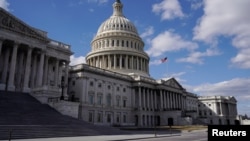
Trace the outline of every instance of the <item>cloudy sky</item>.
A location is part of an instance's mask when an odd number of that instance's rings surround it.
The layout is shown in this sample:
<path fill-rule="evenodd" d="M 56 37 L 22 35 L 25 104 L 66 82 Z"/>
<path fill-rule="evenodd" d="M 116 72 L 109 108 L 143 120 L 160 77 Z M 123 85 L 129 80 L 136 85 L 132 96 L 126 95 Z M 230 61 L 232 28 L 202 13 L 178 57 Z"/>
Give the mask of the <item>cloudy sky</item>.
<path fill-rule="evenodd" d="M 189 91 L 201 96 L 206 95 L 213 95 L 234 96 L 238 102 L 238 113 L 243 115 L 247 114 L 250 116 L 250 35 L 250 15 L 249 0 L 142 0 L 120 0 L 124 5 L 123 12 L 126 17 L 135 24 L 140 35 L 145 43 L 144 49 L 150 57 L 150 76 L 156 79 L 163 79 L 171 77 L 175 77 L 180 83 L 184 87 Z M 71 58 L 71 65 L 85 63 L 85 56 L 90 50 L 90 43 L 102 22 L 111 16 L 113 11 L 112 6 L 115 0 L 21 0 L 0 0 L 0 6 L 8 11 L 31 26 L 35 27 L 48 32 L 49 38 L 63 42 L 70 45 L 74 54 Z M 167 62 L 161 63 L 160 58 L 168 57 Z"/>

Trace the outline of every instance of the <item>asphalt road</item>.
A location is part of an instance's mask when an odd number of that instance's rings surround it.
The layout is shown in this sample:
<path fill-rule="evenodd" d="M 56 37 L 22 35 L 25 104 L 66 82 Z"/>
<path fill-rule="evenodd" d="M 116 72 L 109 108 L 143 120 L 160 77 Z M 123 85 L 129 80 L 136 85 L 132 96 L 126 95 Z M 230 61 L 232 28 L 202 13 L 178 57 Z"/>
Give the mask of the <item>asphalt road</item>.
<path fill-rule="evenodd" d="M 153 138 L 137 139 L 134 140 L 145 141 L 207 141 L 207 132 L 205 131 L 200 131 L 198 132 L 189 132 L 180 134 L 176 134 L 164 136 L 157 136 Z"/>

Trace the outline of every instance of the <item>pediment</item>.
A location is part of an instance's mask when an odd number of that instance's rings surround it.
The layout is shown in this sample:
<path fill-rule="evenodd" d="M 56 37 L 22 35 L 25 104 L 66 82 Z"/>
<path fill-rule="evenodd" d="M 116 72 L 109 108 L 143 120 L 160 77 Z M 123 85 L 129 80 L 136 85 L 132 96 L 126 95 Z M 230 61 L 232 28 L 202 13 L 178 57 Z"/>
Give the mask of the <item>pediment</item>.
<path fill-rule="evenodd" d="M 2 8 L 0 6 L 0 29 L 3 29 L 14 32 L 18 34 L 19 34 L 33 38 L 47 42 L 48 40 L 48 38 L 44 35 L 41 33 L 36 29 L 26 24 L 22 21 L 17 18 Z"/>
<path fill-rule="evenodd" d="M 171 78 L 167 80 L 162 84 L 167 85 L 174 88 L 179 89 L 183 89 L 183 88 L 178 82 L 175 78 Z"/>
<path fill-rule="evenodd" d="M 230 98 L 230 102 L 231 101 L 236 103 L 237 101 L 235 97 L 233 96 L 231 96 Z"/>

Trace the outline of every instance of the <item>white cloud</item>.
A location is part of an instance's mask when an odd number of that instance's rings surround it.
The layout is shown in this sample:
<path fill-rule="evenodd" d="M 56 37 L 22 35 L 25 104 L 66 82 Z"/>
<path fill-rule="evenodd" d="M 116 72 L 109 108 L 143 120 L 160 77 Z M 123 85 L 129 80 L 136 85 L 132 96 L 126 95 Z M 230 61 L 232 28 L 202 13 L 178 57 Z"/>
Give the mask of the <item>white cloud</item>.
<path fill-rule="evenodd" d="M 250 60 L 246 52 L 249 52 L 250 43 L 249 38 L 250 40 L 250 17 L 249 19 L 250 7 L 249 9 L 250 1 L 248 0 L 227 0 L 225 3 L 225 0 L 204 0 L 204 14 L 194 29 L 194 40 L 198 40 L 213 44 L 217 44 L 218 37 L 223 36 L 232 38 L 232 45 L 236 47 L 239 50 L 237 55 L 230 61 L 236 66 L 241 68 L 250 69 Z"/>
<path fill-rule="evenodd" d="M 89 3 L 98 3 L 100 5 L 108 2 L 108 0 L 88 0 Z"/>
<path fill-rule="evenodd" d="M 211 95 L 231 96 L 233 96 L 237 97 L 238 100 L 245 101 L 243 100 L 249 101 L 250 99 L 250 95 L 249 97 L 250 91 L 250 78 L 236 78 L 226 81 L 224 81 L 212 84 L 211 83 L 199 85 L 199 86 L 194 87 L 193 91 L 198 94 L 206 96 Z"/>
<path fill-rule="evenodd" d="M 157 36 L 151 40 L 151 48 L 148 48 L 150 49 L 146 51 L 148 54 L 154 57 L 160 56 L 161 55 L 165 53 L 165 52 L 178 51 L 182 49 L 185 49 L 190 51 L 195 49 L 199 47 L 198 46 L 196 43 L 182 39 L 182 37 L 181 36 L 170 31 L 165 31 Z"/>
<path fill-rule="evenodd" d="M 185 82 L 187 81 L 183 79 L 180 77 L 184 75 L 185 74 L 187 73 L 185 72 L 180 72 L 176 73 L 168 74 L 168 71 L 165 75 L 165 79 L 164 77 L 163 80 L 167 80 L 171 78 L 175 78 L 179 83 L 184 82 Z"/>
<path fill-rule="evenodd" d="M 189 54 L 188 57 L 181 58 L 177 59 L 177 62 L 186 62 L 196 64 L 202 64 L 204 63 L 202 57 L 206 57 L 218 55 L 222 54 L 216 49 L 214 48 L 209 48 L 204 52 L 194 51 Z"/>
<path fill-rule="evenodd" d="M 74 66 L 74 65 L 86 63 L 85 61 L 85 57 L 82 56 L 76 57 L 73 55 L 71 55 L 70 58 L 70 66 Z"/>
<path fill-rule="evenodd" d="M 191 3 L 191 8 L 195 10 L 196 10 L 202 7 L 203 3 L 203 1 L 201 0 L 192 0 Z"/>
<path fill-rule="evenodd" d="M 139 36 L 142 38 L 144 38 L 149 36 L 153 34 L 154 32 L 154 27 L 152 26 L 150 26 L 146 28 L 144 32 Z"/>
<path fill-rule="evenodd" d="M 243 114 L 248 113 L 246 114 L 250 115 L 250 111 L 249 108 L 246 107 L 246 105 L 249 105 L 250 97 L 250 78 L 235 78 L 233 79 L 216 83 L 210 83 L 204 84 L 197 86 L 187 86 L 189 92 L 190 91 L 191 92 L 192 91 L 197 94 L 203 96 L 212 96 L 216 95 L 221 96 L 233 96 L 236 98 L 237 102 L 237 106 L 239 110 L 239 114 Z"/>
<path fill-rule="evenodd" d="M 161 14 L 161 18 L 162 20 L 166 20 L 173 19 L 177 17 L 181 18 L 185 16 L 184 15 L 181 9 L 181 6 L 178 0 L 163 0 L 161 3 L 155 4 L 152 6 L 152 11 L 157 14 Z"/>
<path fill-rule="evenodd" d="M 0 7 L 4 8 L 5 10 L 9 11 L 9 6 L 10 4 L 6 1 L 8 0 L 0 0 Z"/>

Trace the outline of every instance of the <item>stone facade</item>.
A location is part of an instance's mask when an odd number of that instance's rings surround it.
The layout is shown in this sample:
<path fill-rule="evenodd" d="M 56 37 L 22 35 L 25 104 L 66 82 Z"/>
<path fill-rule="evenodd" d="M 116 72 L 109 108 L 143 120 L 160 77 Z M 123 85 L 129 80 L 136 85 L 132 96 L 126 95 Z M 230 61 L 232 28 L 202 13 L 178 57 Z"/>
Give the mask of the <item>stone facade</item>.
<path fill-rule="evenodd" d="M 64 78 L 68 78 L 68 69 L 70 60 L 70 56 L 72 53 L 69 45 L 56 41 L 49 39 L 46 32 L 36 29 L 26 24 L 6 11 L 0 7 L 0 90 L 14 91 L 21 92 L 26 92 L 31 93 L 41 101 L 41 102 L 46 103 L 48 97 L 58 97 L 61 93 L 61 81 L 63 78 L 66 84 L 68 79 L 64 79 Z M 64 94 L 66 97 L 67 87 Z"/>
<path fill-rule="evenodd" d="M 157 81 L 152 78 L 139 75 L 128 75 L 107 70 L 87 65 L 86 63 L 70 67 L 69 94 L 69 98 L 72 97 L 80 102 L 79 114 L 79 118 L 86 121 L 96 124 L 109 125 L 134 125 L 144 127 L 154 126 L 155 124 L 160 125 L 168 125 L 170 121 L 175 125 L 181 125 L 183 120 L 189 118 L 194 118 L 197 113 L 197 106 L 198 100 L 196 95 L 189 93 L 173 78 L 166 80 Z M 192 120 L 190 120 L 184 124 L 192 124 Z"/>
<path fill-rule="evenodd" d="M 149 75 L 149 57 L 144 51 L 144 43 L 138 34 L 135 26 L 123 15 L 122 10 L 123 6 L 121 2 L 117 0 L 113 5 L 114 11 L 110 18 L 103 22 L 99 28 L 96 35 L 91 43 L 91 51 L 87 54 L 86 59 L 87 64 L 82 64 L 74 66 L 69 66 L 71 52 L 70 46 L 61 42 L 55 41 L 47 37 L 47 32 L 31 27 L 0 7 L 0 90 L 22 92 L 29 93 L 43 103 L 46 103 L 63 114 L 71 116 L 94 124 L 105 125 L 128 126 L 151 127 L 157 125 L 185 125 L 192 124 L 199 120 L 207 124 L 233 124 L 237 114 L 237 103 L 234 97 L 199 97 L 195 94 L 186 91 L 174 77 L 166 80 L 156 80 Z"/>
<path fill-rule="evenodd" d="M 237 110 L 237 102 L 235 98 L 230 96 L 202 96 L 204 97 L 199 97 L 198 112 L 198 116 L 204 123 L 211 124 L 227 125 L 232 124 L 238 124 L 237 115 L 238 115 Z"/>

